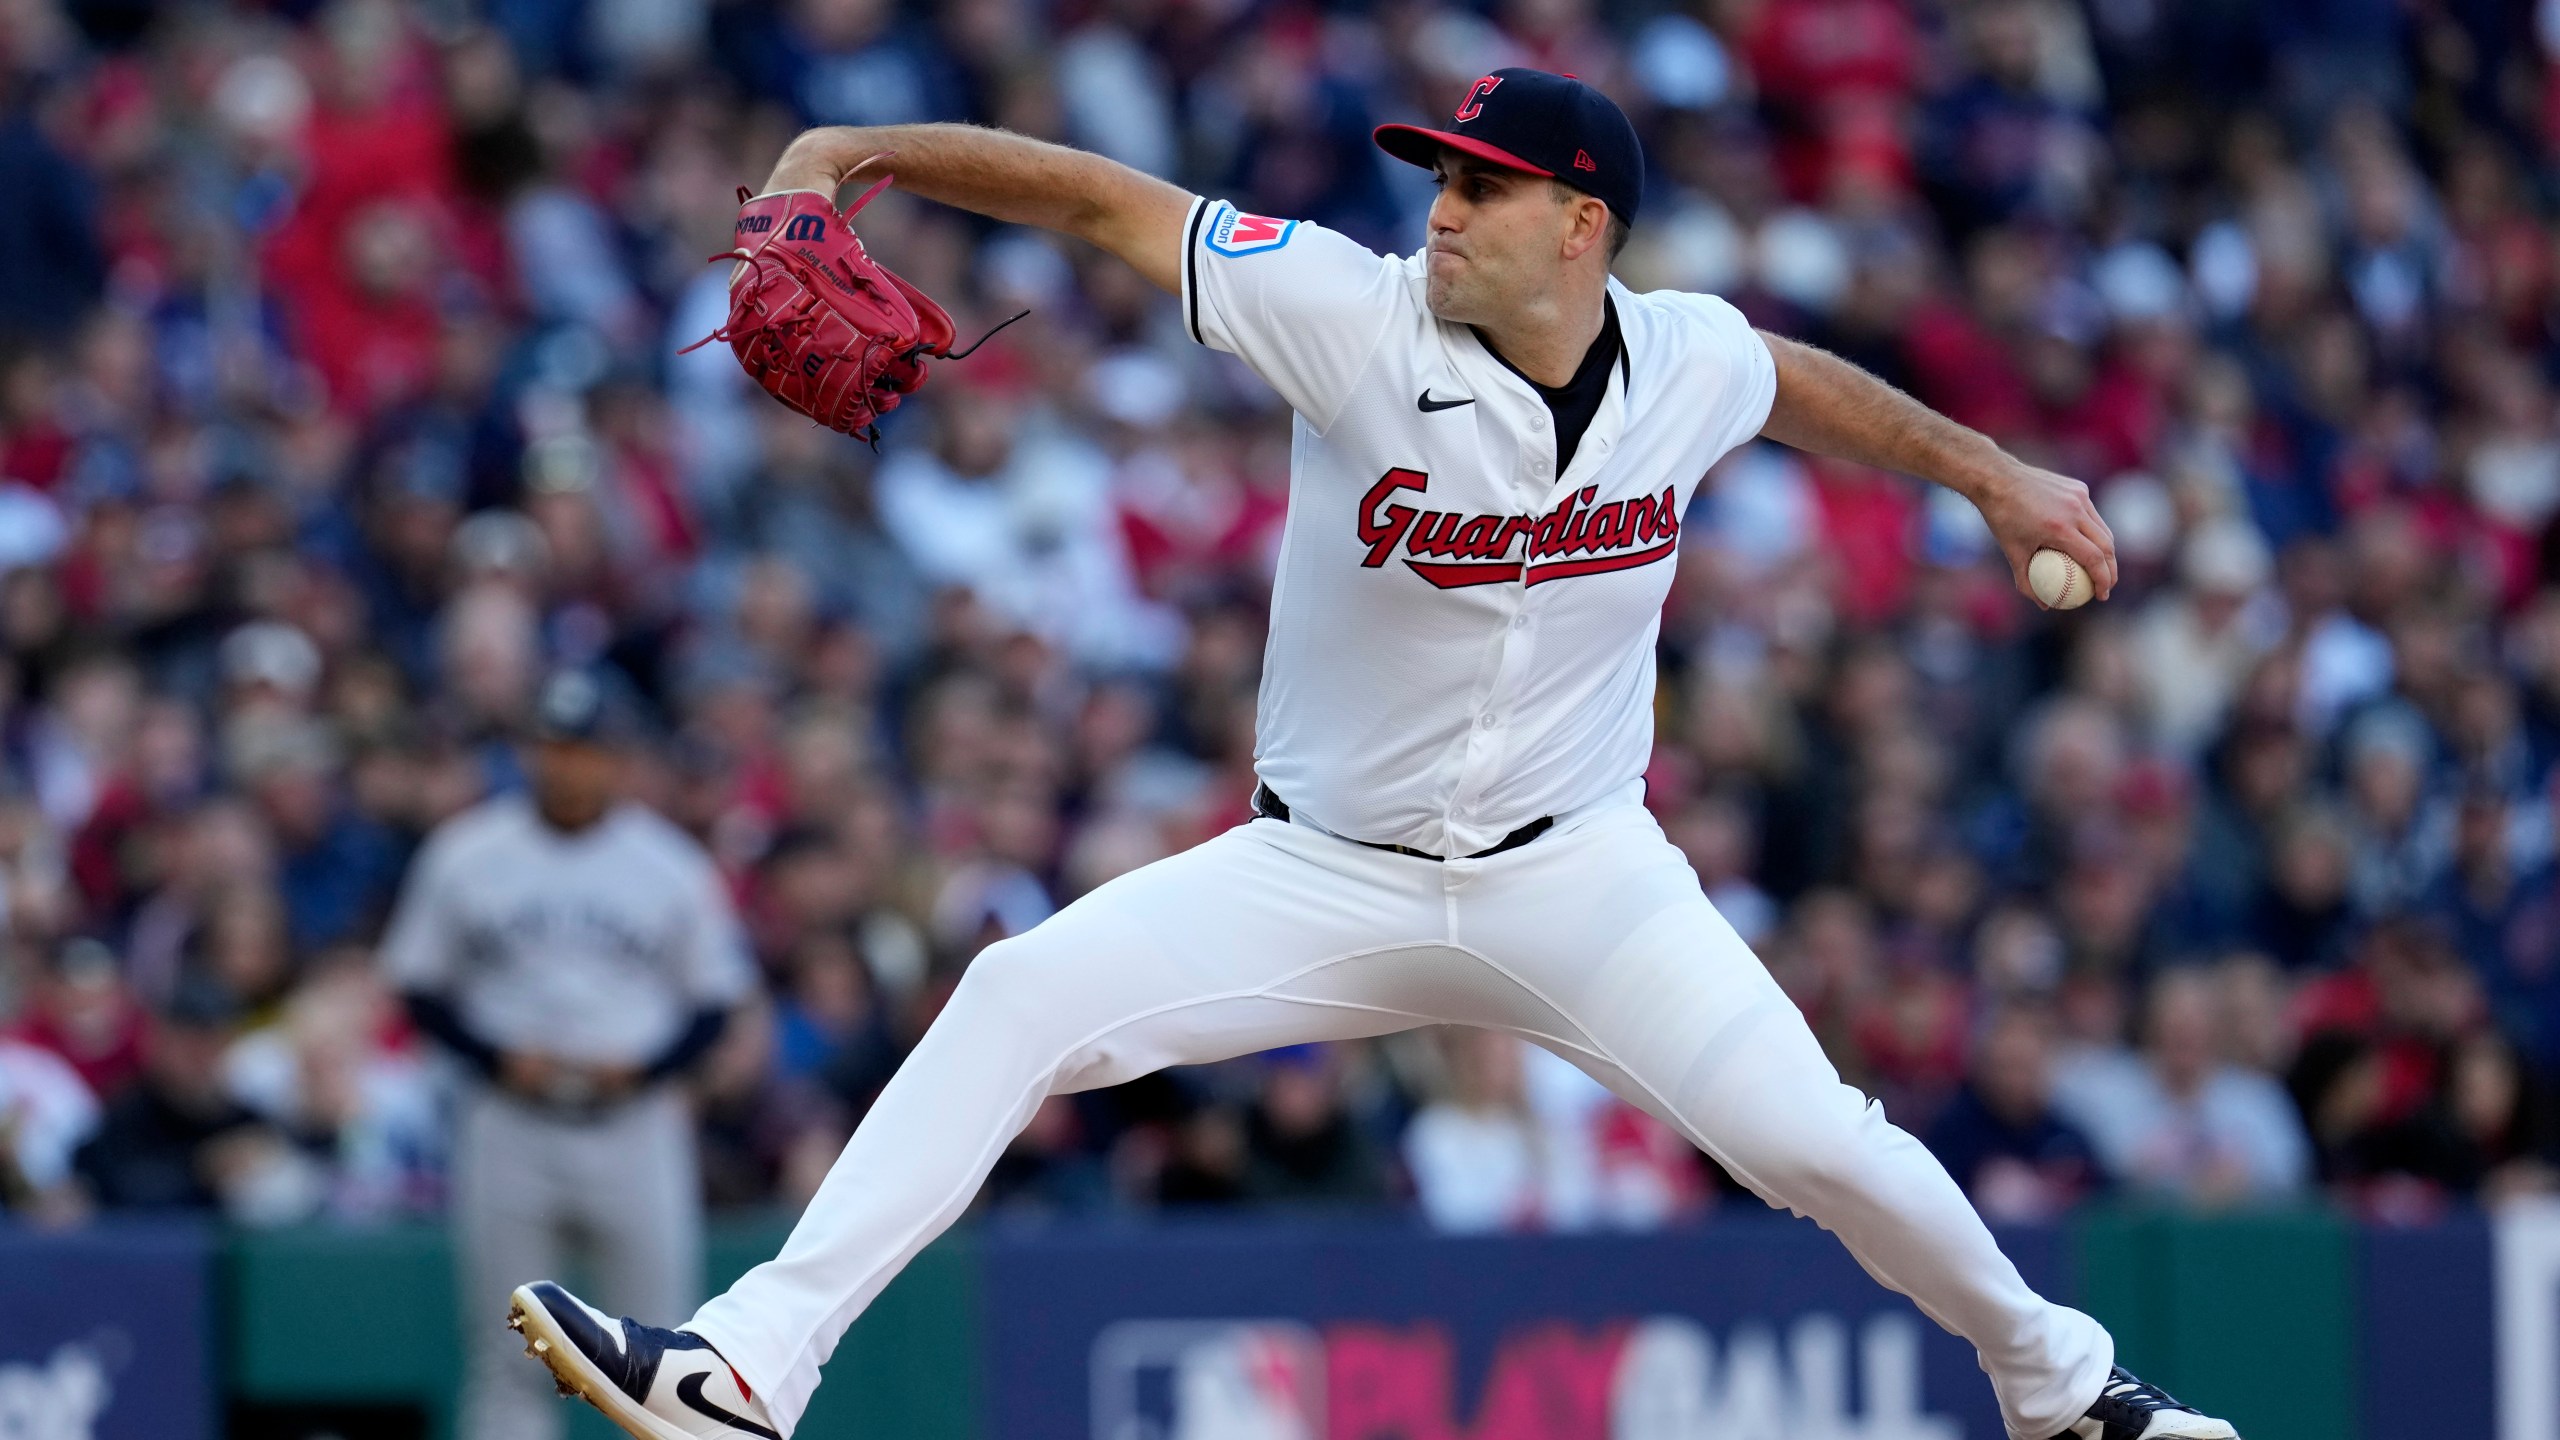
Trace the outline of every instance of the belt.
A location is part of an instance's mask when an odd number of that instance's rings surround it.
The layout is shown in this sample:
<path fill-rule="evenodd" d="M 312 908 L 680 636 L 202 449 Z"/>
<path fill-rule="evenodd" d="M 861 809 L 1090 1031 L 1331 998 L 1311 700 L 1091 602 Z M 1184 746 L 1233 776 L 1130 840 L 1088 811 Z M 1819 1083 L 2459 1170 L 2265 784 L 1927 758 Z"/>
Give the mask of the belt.
<path fill-rule="evenodd" d="M 1486 858 L 1527 845 L 1541 836 L 1554 824 L 1554 816 L 1545 816 L 1532 821 L 1509 833 L 1492 847 L 1457 858 L 1472 859 Z M 1257 815 L 1285 822 L 1291 821 L 1290 807 L 1265 783 L 1259 783 L 1253 797 L 1253 806 Z M 1435 862 L 1444 862 L 1448 858 L 1401 844 L 1364 841 L 1345 836 L 1351 843 Z"/>
<path fill-rule="evenodd" d="M 571 1087 L 539 1097 L 530 1096 L 490 1080 L 485 1087 L 485 1093 L 520 1111 L 555 1123 L 573 1125 L 593 1125 L 617 1118 L 629 1108 L 652 1095 L 657 1087 L 653 1084 L 645 1084 L 609 1098 L 592 1094 L 581 1094 Z"/>

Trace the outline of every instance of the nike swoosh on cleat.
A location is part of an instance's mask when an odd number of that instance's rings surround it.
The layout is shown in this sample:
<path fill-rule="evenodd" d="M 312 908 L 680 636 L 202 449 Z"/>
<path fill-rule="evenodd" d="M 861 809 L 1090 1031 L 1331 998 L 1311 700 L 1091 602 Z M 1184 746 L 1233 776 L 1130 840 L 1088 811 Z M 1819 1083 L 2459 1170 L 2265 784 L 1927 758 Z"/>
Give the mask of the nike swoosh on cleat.
<path fill-rule="evenodd" d="M 1418 396 L 1416 408 L 1425 414 L 1475 403 L 1474 396 L 1451 400 L 1436 400 L 1432 398 L 1427 389 Z"/>
<path fill-rule="evenodd" d="M 697 1371 L 681 1377 L 676 1388 L 677 1397 L 687 1406 L 703 1416 L 724 1423 L 740 1433 L 757 1437 L 761 1440 L 783 1440 L 776 1431 L 756 1424 L 706 1399 L 702 1394 L 707 1372 Z"/>

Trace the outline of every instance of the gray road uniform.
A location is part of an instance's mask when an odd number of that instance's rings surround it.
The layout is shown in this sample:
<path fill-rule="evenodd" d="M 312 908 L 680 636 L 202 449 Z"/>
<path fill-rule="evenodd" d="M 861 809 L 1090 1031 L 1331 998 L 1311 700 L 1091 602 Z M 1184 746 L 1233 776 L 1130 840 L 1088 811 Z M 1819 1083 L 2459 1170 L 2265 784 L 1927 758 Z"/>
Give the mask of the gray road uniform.
<path fill-rule="evenodd" d="M 753 986 L 753 971 L 733 908 L 710 858 L 690 837 L 644 807 L 626 803 L 581 833 L 549 827 L 527 798 L 507 795 L 456 816 L 432 835 L 412 870 L 383 948 L 385 968 L 429 1030 L 472 1065 L 458 1105 L 452 1197 L 468 1363 L 463 1440 L 553 1440 L 563 1425 L 544 1375 L 517 1362 L 515 1340 L 493 1322 L 522 1276 L 557 1273 L 582 1260 L 611 1304 L 640 1313 L 684 1313 L 696 1300 L 701 1279 L 700 1183 L 689 1104 L 669 1079 L 715 1038 L 721 1019 Z M 532 1051 L 567 1062 L 573 1075 L 589 1067 L 638 1067 L 649 1077 L 634 1095 L 602 1102 L 572 1080 L 538 1101 L 501 1088 L 495 1080 L 499 1054 Z"/>

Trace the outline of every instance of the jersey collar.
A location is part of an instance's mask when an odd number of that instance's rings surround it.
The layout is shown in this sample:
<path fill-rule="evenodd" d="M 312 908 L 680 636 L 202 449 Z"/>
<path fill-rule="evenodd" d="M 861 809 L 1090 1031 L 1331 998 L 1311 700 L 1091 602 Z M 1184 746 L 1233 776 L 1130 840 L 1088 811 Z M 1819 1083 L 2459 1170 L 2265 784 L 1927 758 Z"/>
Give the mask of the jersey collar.
<path fill-rule="evenodd" d="M 1527 380 L 1498 358 L 1469 325 L 1432 319 L 1440 337 L 1443 362 L 1453 385 L 1489 404 L 1505 428 L 1528 442 L 1532 434 L 1526 427 L 1530 416 L 1548 414 L 1545 402 Z M 1544 502 L 1550 506 L 1592 479 L 1614 457 L 1625 429 L 1632 376 L 1630 355 L 1636 343 L 1629 293 L 1612 277 L 1609 294 L 1619 318 L 1620 360 L 1571 465 L 1552 480 Z M 1540 436 L 1552 456 L 1552 431 Z"/>

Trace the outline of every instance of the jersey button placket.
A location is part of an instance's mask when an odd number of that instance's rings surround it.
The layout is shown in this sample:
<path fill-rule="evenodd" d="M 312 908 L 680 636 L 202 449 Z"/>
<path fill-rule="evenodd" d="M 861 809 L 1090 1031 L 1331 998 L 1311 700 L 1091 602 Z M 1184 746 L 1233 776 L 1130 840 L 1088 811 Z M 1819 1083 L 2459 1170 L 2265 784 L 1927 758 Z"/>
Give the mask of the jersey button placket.
<path fill-rule="evenodd" d="M 1503 714 L 1517 703 L 1518 682 L 1528 660 L 1528 594 L 1516 590 L 1507 598 L 1513 613 L 1496 633 L 1496 661 L 1490 689 L 1478 703 L 1479 709 L 1466 746 L 1460 782 L 1453 796 L 1452 818 L 1472 820 L 1479 811 L 1485 791 L 1497 777 L 1499 758 L 1508 750 Z"/>

